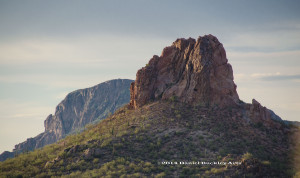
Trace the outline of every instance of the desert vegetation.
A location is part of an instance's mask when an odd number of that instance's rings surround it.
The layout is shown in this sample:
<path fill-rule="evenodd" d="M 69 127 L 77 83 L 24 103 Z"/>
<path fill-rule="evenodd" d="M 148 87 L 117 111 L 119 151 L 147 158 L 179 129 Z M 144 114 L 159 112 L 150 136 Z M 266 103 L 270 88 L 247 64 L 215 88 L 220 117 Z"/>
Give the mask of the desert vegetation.
<path fill-rule="evenodd" d="M 246 122 L 243 118 L 235 117 L 239 112 L 239 108 L 226 108 L 220 109 L 214 106 L 189 105 L 172 100 L 166 101 L 159 101 L 148 104 L 136 110 L 130 110 L 126 106 L 120 109 L 113 115 L 95 125 L 88 125 L 83 133 L 71 135 L 55 144 L 50 145 L 38 150 L 20 155 L 15 158 L 0 163 L 0 177 L 54 177 L 58 176 L 67 177 L 172 177 L 185 177 L 190 176 L 199 177 L 228 176 L 233 177 L 280 176 L 284 176 L 293 174 L 287 153 L 289 142 L 286 134 L 282 134 L 283 130 L 274 130 L 257 123 Z M 236 162 L 241 164 L 223 165 L 215 165 L 163 164 L 163 162 L 182 162 L 180 161 L 231 162 Z"/>

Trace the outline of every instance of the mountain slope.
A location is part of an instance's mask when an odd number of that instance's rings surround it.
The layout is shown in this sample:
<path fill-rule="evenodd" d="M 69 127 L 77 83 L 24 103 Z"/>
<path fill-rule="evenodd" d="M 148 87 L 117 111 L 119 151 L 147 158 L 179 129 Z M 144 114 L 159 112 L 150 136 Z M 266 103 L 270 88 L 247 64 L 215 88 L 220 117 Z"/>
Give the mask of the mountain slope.
<path fill-rule="evenodd" d="M 37 176 L 61 176 L 66 175 L 91 177 L 96 176 L 111 176 L 118 177 L 126 175 L 130 177 L 166 175 L 168 177 L 182 177 L 202 175 L 209 177 L 225 176 L 234 177 L 276 177 L 285 177 L 289 175 L 290 164 L 289 159 L 289 127 L 282 123 L 277 123 L 280 129 L 276 129 L 253 122 L 248 122 L 243 116 L 244 106 L 229 108 L 223 108 L 188 105 L 184 103 L 171 101 L 160 101 L 145 105 L 139 109 L 131 110 L 124 108 L 118 111 L 112 116 L 102 121 L 79 135 L 70 136 L 56 144 L 48 146 L 41 150 L 19 156 L 15 159 L 9 160 L 0 164 L 0 171 L 3 175 L 22 175 L 26 177 Z M 208 163 L 219 162 L 226 163 L 229 165 L 220 165 L 198 164 L 198 161 Z M 164 162 L 174 163 L 170 165 L 161 164 Z M 188 164 L 193 161 L 197 164 Z M 180 162 L 188 162 L 181 165 Z"/>
<path fill-rule="evenodd" d="M 206 35 L 197 39 L 178 39 L 170 46 L 165 48 L 161 56 L 154 56 L 147 65 L 138 71 L 136 79 L 130 86 L 130 103 L 96 125 L 90 127 L 81 134 L 70 136 L 56 143 L 31 153 L 20 155 L 13 159 L 0 163 L 0 176 L 49 177 L 53 176 L 70 177 L 209 177 L 290 177 L 295 174 L 292 151 L 296 146 L 293 142 L 296 130 L 293 125 L 289 125 L 272 111 L 263 106 L 257 101 L 253 99 L 251 104 L 245 103 L 239 99 L 233 79 L 233 74 L 231 66 L 228 62 L 224 48 L 217 38 L 211 35 Z"/>
<path fill-rule="evenodd" d="M 55 115 L 50 114 L 44 122 L 45 127 L 45 131 L 37 136 L 33 138 L 29 138 L 24 142 L 16 145 L 13 151 L 15 153 L 7 154 L 3 154 L 1 161 L 5 160 L 6 158 L 11 157 L 15 154 L 36 149 L 55 142 L 63 138 L 69 134 L 75 133 L 83 129 L 86 124 L 92 123 L 100 120 L 104 118 L 109 114 L 113 112 L 120 107 L 129 102 L 129 87 L 132 80 L 122 79 L 115 79 L 117 80 L 112 80 L 102 83 L 90 88 L 85 89 L 77 90 L 68 94 L 64 100 L 56 107 Z"/>

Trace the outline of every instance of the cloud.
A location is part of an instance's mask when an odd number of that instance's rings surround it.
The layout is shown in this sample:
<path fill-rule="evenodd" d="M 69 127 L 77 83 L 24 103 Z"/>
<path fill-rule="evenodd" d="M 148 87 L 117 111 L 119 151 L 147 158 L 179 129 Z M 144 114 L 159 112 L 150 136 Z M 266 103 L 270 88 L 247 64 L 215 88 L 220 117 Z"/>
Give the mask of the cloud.
<path fill-rule="evenodd" d="M 266 81 L 283 81 L 292 80 L 298 82 L 299 82 L 300 78 L 300 74 L 282 74 L 279 72 L 275 72 L 277 73 L 255 73 L 251 74 L 251 77 L 255 79 L 258 79 Z"/>
<path fill-rule="evenodd" d="M 85 87 L 92 86 L 101 82 L 102 81 L 109 80 L 105 77 L 93 76 L 84 75 L 86 76 L 76 76 L 53 74 L 31 74 L 25 75 L 20 74 L 16 75 L 0 76 L 0 82 L 7 83 L 18 83 L 22 84 L 27 83 L 55 88 L 75 88 L 73 89 Z"/>
<path fill-rule="evenodd" d="M 0 100 L 0 111 L 1 115 L 0 120 L 0 143 L 4 143 L 0 145 L 0 153 L 6 150 L 12 150 L 13 146 L 18 143 L 25 141 L 28 137 L 33 137 L 44 131 L 44 127 L 43 122 L 49 114 L 54 112 L 54 108 L 35 102 L 24 102 L 16 101 L 12 99 L 8 99 L 4 100 Z"/>
<path fill-rule="evenodd" d="M 248 59 L 258 59 L 262 60 L 266 59 L 270 59 L 274 60 L 275 57 L 275 61 L 279 59 L 284 60 L 295 60 L 299 59 L 300 54 L 300 50 L 284 51 L 266 52 L 255 51 L 249 52 L 242 51 L 228 50 L 227 55 L 227 57 L 238 59 L 240 58 L 241 59 L 247 58 Z"/>
<path fill-rule="evenodd" d="M 299 74 L 300 68 L 300 62 L 299 58 L 300 54 L 300 50 L 292 51 L 270 52 L 242 52 L 230 50 L 227 53 L 227 57 L 230 63 L 232 64 L 235 78 L 238 79 L 242 77 L 246 77 L 255 74 L 274 75 L 279 72 L 282 75 L 295 75 Z M 245 76 L 240 75 L 244 74 Z"/>
<path fill-rule="evenodd" d="M 136 71 L 145 65 L 154 54 L 160 54 L 164 46 L 170 45 L 172 40 L 159 39 L 148 37 L 126 36 L 109 35 L 103 34 L 94 36 L 88 35 L 80 36 L 72 38 L 33 38 L 35 39 L 24 38 L 17 41 L 12 41 L 5 43 L 0 41 L 0 82 L 7 83 L 32 84 L 45 86 L 55 88 L 62 88 L 75 89 L 89 87 L 108 80 L 119 78 L 127 78 L 131 79 L 135 78 Z"/>
<path fill-rule="evenodd" d="M 275 72 L 277 73 L 255 73 L 251 74 L 251 77 L 256 78 L 260 78 L 274 76 L 280 76 L 281 75 L 280 72 Z"/>
<path fill-rule="evenodd" d="M 271 23 L 273 24 L 266 24 L 260 27 L 255 26 L 254 30 L 251 28 L 247 30 L 243 31 L 237 31 L 234 35 L 230 35 L 230 38 L 227 38 L 225 45 L 228 49 L 235 51 L 244 52 L 270 52 L 287 51 L 300 50 L 300 41 L 298 40 L 300 37 L 300 21 L 288 21 L 286 22 L 278 22 L 277 24 Z"/>
<path fill-rule="evenodd" d="M 48 62 L 60 64 L 62 62 L 68 62 L 71 64 L 75 63 L 84 64 L 90 64 L 96 62 L 111 61 L 118 62 L 124 60 L 138 60 L 142 59 L 147 60 L 154 54 L 160 53 L 164 45 L 168 45 L 169 41 L 162 39 L 144 38 L 132 36 L 129 37 L 125 36 L 114 36 L 105 34 L 92 36 L 88 35 L 70 38 L 48 38 L 44 37 L 32 39 L 28 38 L 19 39 L 18 41 L 12 41 L 0 43 L 0 64 L 18 64 L 43 63 Z"/>
<path fill-rule="evenodd" d="M 269 81 L 291 81 L 300 82 L 300 74 L 282 74 L 279 72 L 275 72 L 277 73 L 253 73 L 249 75 L 248 75 L 244 73 L 239 73 L 235 75 L 235 80 L 239 81 L 240 82 L 244 80 L 251 81 L 253 82 L 254 81 L 258 79 L 258 80 Z"/>
<path fill-rule="evenodd" d="M 261 76 L 260 79 L 266 81 L 279 81 L 286 80 L 284 81 L 290 80 L 297 81 L 295 82 L 300 82 L 300 75 L 284 75 L 278 74 L 280 75 L 273 75 L 265 76 Z"/>
<path fill-rule="evenodd" d="M 48 114 L 54 112 L 54 109 L 50 107 L 45 106 L 41 106 L 41 104 L 40 103 L 30 102 L 25 102 L 15 101 L 12 99 L 7 99 L 3 100 L 4 99 L 0 100 L 0 107 L 1 115 L 0 120 L 20 119 L 23 120 L 30 119 L 28 118 L 39 120 L 44 120 L 47 115 Z M 12 110 L 10 109 L 15 108 Z"/>
<path fill-rule="evenodd" d="M 16 41 L 12 41 L 5 43 L 0 41 L 0 82 L 15 83 L 29 83 L 47 86 L 56 87 L 80 88 L 92 86 L 104 81 L 117 78 L 135 78 L 136 71 L 145 65 L 154 54 L 160 54 L 164 46 L 171 44 L 171 41 L 164 39 L 159 39 L 148 37 L 143 38 L 134 36 L 116 36 L 102 35 L 89 36 L 89 35 L 72 38 L 44 38 L 32 40 L 27 38 Z"/>

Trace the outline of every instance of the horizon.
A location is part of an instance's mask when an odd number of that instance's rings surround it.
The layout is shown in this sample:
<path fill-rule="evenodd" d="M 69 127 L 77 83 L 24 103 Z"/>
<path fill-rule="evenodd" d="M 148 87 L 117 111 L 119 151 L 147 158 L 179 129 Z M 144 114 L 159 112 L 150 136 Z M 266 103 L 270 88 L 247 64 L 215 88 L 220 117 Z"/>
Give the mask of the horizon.
<path fill-rule="evenodd" d="M 88 88 L 109 80 L 120 78 L 134 80 L 137 70 L 145 66 L 153 55 L 160 55 L 164 47 L 169 46 L 178 38 L 197 38 L 206 34 L 211 34 L 217 37 L 224 47 L 226 51 L 228 61 L 233 67 L 234 79 L 240 99 L 248 103 L 254 98 L 264 106 L 272 110 L 284 120 L 300 121 L 300 97 L 298 93 L 300 89 L 300 11 L 300 2 L 288 1 L 275 1 L 270 5 L 268 1 L 211 1 L 173 1 L 153 2 L 131 0 L 126 2 L 120 1 L 51 1 L 43 2 L 31 0 L 26 2 L 20 1 L 8 1 L 0 0 L 0 84 L 1 88 L 0 101 L 1 111 L 0 124 L 0 154 L 4 151 L 11 151 L 15 145 L 35 136 L 44 131 L 44 121 L 49 114 L 53 114 L 57 104 L 64 99 L 67 94 L 78 89 Z"/>

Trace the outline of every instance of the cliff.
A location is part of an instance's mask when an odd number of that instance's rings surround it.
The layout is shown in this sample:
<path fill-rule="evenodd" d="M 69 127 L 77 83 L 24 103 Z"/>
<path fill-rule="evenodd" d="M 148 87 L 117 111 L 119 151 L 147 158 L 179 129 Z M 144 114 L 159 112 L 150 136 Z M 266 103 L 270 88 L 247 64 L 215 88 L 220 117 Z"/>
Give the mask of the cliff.
<path fill-rule="evenodd" d="M 4 151 L 5 155 L 2 156 L 0 161 L 3 161 L 9 157 L 11 157 L 16 153 L 20 153 L 26 151 L 31 151 L 35 149 L 40 148 L 46 145 L 56 142 L 64 137 L 69 134 L 75 133 L 83 129 L 86 124 L 92 123 L 100 120 L 104 118 L 109 114 L 113 113 L 119 108 L 125 104 L 129 102 L 130 96 L 129 91 L 129 87 L 132 80 L 122 79 L 118 79 L 116 80 L 112 80 L 102 83 L 90 88 L 78 90 L 73 92 L 69 93 L 63 101 L 59 103 L 57 107 L 54 115 L 50 114 L 44 122 L 45 130 L 44 132 L 33 138 L 28 138 L 25 142 L 15 145 L 14 153 L 8 154 Z"/>
<path fill-rule="evenodd" d="M 131 83 L 130 90 L 130 107 L 136 109 L 152 101 L 159 100 L 166 100 L 170 99 L 193 105 L 199 105 L 224 108 L 225 107 L 233 107 L 240 106 L 245 119 L 246 118 L 256 122 L 262 122 L 266 125 L 271 126 L 277 125 L 272 120 L 282 121 L 280 117 L 276 115 L 273 111 L 264 107 L 253 98 L 252 104 L 246 104 L 240 100 L 236 90 L 237 86 L 234 82 L 233 71 L 232 67 L 228 62 L 225 49 L 216 37 L 212 35 L 206 35 L 196 40 L 192 38 L 186 39 L 178 39 L 170 46 L 163 49 L 161 56 L 153 56 L 146 66 L 137 71 L 135 82 Z"/>

